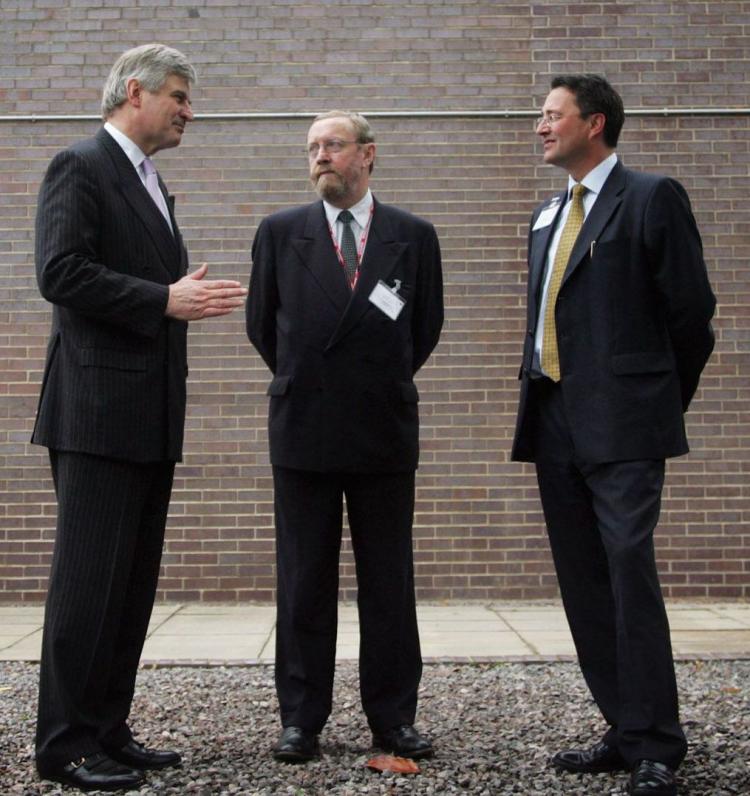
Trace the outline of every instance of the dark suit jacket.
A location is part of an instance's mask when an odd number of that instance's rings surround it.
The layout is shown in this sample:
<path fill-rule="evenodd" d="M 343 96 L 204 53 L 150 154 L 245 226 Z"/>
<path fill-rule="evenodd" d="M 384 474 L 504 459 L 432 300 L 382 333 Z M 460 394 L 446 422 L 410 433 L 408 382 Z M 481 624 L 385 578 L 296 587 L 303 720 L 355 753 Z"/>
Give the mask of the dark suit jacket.
<path fill-rule="evenodd" d="M 572 252 L 556 305 L 556 319 L 562 376 L 561 389 L 576 452 L 589 463 L 675 456 L 688 451 L 683 415 L 698 385 L 699 376 L 713 348 L 714 338 L 710 322 L 715 305 L 703 258 L 701 241 L 685 190 L 673 179 L 630 171 L 617 162 L 586 220 Z M 528 382 L 532 359 L 540 291 L 549 242 L 557 221 L 537 230 L 532 230 L 541 211 L 555 201 L 565 202 L 565 193 L 541 205 L 533 214 L 528 241 L 528 321 L 521 373 L 521 395 L 512 458 L 532 462 L 538 453 L 533 450 Z"/>
<path fill-rule="evenodd" d="M 352 294 L 334 250 L 322 202 L 283 211 L 262 220 L 252 248 L 253 267 L 247 309 L 247 334 L 275 376 L 267 392 L 271 397 L 269 419 L 271 460 L 274 465 L 314 471 L 391 472 L 414 470 L 418 460 L 418 392 L 412 378 L 437 344 L 443 320 L 442 279 L 439 243 L 432 225 L 396 208 L 376 202 L 357 287 Z M 401 281 L 399 293 L 407 302 L 395 322 L 367 299 L 380 279 L 392 287 L 396 279 Z"/>
<path fill-rule="evenodd" d="M 36 226 L 36 268 L 41 294 L 54 305 L 51 334 L 33 442 L 55 449 L 95 454 L 134 462 L 180 460 L 185 413 L 186 323 L 164 317 L 169 285 L 187 272 L 187 255 L 173 217 L 174 237 L 121 147 L 103 128 L 97 135 L 58 154 L 51 162 L 40 189 Z"/>

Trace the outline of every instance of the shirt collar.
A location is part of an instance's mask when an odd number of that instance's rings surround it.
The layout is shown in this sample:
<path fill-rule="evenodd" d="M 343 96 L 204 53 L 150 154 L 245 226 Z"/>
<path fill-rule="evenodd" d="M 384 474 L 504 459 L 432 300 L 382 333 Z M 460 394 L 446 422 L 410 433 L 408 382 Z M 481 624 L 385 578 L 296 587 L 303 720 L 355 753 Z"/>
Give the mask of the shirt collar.
<path fill-rule="evenodd" d="M 110 122 L 106 121 L 103 128 L 111 135 L 120 146 L 137 171 L 140 173 L 140 167 L 146 156 L 134 142 Z"/>
<path fill-rule="evenodd" d="M 364 197 L 357 203 L 349 209 L 358 225 L 363 229 L 367 226 L 372 206 L 374 200 L 369 187 Z M 341 209 L 334 206 L 325 200 L 323 200 L 324 208 L 328 222 L 332 229 L 335 229 L 335 224 Z"/>
<path fill-rule="evenodd" d="M 584 177 L 581 182 L 591 194 L 598 195 L 601 191 L 609 175 L 617 162 L 617 154 L 613 152 L 611 155 L 606 158 L 587 174 Z M 577 183 L 572 177 L 569 177 L 568 188 L 568 197 L 570 197 L 572 189 Z"/>

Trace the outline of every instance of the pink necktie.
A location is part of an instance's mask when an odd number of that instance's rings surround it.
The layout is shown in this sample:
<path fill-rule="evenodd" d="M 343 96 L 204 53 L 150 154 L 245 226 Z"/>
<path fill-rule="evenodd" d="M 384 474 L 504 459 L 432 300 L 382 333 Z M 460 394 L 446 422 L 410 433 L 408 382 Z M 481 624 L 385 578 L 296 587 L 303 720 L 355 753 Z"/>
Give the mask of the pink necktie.
<path fill-rule="evenodd" d="M 165 198 L 159 186 L 157 173 L 153 163 L 150 158 L 146 157 L 141 164 L 146 178 L 145 185 L 150 195 L 164 217 L 171 230 L 172 228 L 171 221 Z"/>

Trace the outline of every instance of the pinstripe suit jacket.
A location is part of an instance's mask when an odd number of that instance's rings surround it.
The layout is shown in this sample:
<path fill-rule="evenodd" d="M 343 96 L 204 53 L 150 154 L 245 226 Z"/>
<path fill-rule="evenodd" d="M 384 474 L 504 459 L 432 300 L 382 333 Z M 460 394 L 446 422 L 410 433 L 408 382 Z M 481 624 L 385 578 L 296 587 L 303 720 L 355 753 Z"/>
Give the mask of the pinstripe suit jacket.
<path fill-rule="evenodd" d="M 135 462 L 180 460 L 184 427 L 187 323 L 165 317 L 169 285 L 187 272 L 187 255 L 173 216 L 174 237 L 121 147 L 103 128 L 97 135 L 58 154 L 51 162 L 40 189 L 36 223 L 36 272 L 41 294 L 54 305 L 51 335 L 32 442 L 54 449 L 88 453 Z"/>

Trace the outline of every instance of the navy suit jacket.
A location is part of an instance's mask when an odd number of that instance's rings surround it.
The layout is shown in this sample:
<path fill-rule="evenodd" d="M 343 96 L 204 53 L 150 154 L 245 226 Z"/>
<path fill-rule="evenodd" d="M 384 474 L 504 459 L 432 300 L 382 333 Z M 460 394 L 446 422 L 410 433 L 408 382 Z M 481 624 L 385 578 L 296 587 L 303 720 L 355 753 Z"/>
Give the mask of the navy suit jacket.
<path fill-rule="evenodd" d="M 53 449 L 94 454 L 134 462 L 180 460 L 185 416 L 186 344 L 187 323 L 165 317 L 169 285 L 187 272 L 187 254 L 172 214 L 173 234 L 119 144 L 102 128 L 95 137 L 76 144 L 53 158 L 40 189 L 36 222 L 36 272 L 41 294 L 54 305 L 50 340 L 37 417 L 32 441 Z"/>
<path fill-rule="evenodd" d="M 575 449 L 583 460 L 592 463 L 677 456 L 688 451 L 683 416 L 698 385 L 700 375 L 714 345 L 711 321 L 716 302 L 709 283 L 699 234 L 685 189 L 673 179 L 631 171 L 618 162 L 611 172 L 584 223 L 569 260 L 555 308 L 562 378 L 561 389 Z M 565 192 L 538 207 L 532 217 L 528 240 L 528 265 L 527 328 L 521 372 L 521 392 L 512 459 L 532 462 L 539 454 L 533 443 L 533 412 L 529 411 L 529 384 L 540 293 L 549 242 L 566 198 Z M 533 230 L 541 211 L 559 201 L 559 210 L 553 223 Z"/>
<path fill-rule="evenodd" d="M 413 470 L 418 462 L 418 392 L 412 378 L 437 344 L 443 320 L 442 274 L 439 244 L 433 225 L 401 210 L 376 202 L 356 290 L 352 294 L 334 249 L 322 201 L 280 212 L 261 221 L 252 248 L 253 263 L 247 309 L 247 334 L 274 375 L 270 387 L 269 433 L 272 464 L 310 471 L 395 472 Z M 367 299 L 380 279 L 390 287 L 400 280 L 399 293 L 407 303 L 394 321 Z"/>

